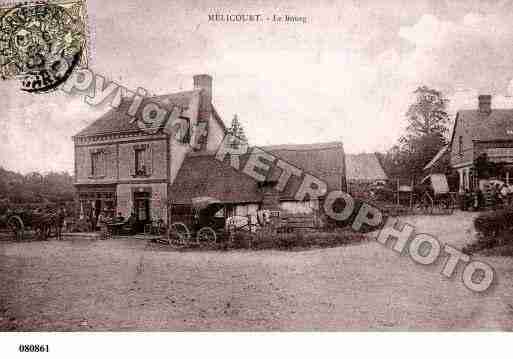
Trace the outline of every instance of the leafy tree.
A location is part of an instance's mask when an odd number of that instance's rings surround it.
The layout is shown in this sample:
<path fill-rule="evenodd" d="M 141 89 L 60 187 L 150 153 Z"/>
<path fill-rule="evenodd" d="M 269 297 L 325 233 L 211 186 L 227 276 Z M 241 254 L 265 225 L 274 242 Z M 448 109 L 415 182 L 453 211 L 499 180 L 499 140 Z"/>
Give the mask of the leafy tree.
<path fill-rule="evenodd" d="M 409 179 L 414 179 L 421 176 L 423 168 L 437 153 L 447 142 L 449 119 L 446 109 L 448 101 L 440 91 L 423 86 L 420 86 L 415 90 L 416 98 L 415 102 L 410 105 L 406 114 L 408 124 L 406 128 L 406 134 L 400 138 L 397 144 L 384 154 L 380 156 L 384 169 L 390 177 Z"/>
<path fill-rule="evenodd" d="M 449 100 L 445 98 L 440 91 L 423 86 L 419 86 L 414 92 L 416 95 L 416 99 L 414 103 L 410 105 L 406 114 L 408 122 L 407 130 L 408 134 L 416 137 L 419 136 L 435 134 L 441 134 L 445 135 L 448 131 L 449 116 L 446 110 Z"/>
<path fill-rule="evenodd" d="M 432 132 L 434 133 L 427 134 L 420 136 L 410 136 L 402 139 L 402 154 L 403 170 L 411 177 L 416 177 L 422 173 L 424 167 L 439 151 L 447 142 L 442 133 Z"/>
<path fill-rule="evenodd" d="M 0 166 L 0 200 L 12 203 L 30 203 L 55 202 L 72 201 L 74 196 L 73 177 L 65 172 L 59 173 L 53 172 L 43 175 L 36 172 L 30 173 L 24 176 L 15 172 L 6 170 Z"/>
<path fill-rule="evenodd" d="M 237 114 L 235 114 L 232 120 L 231 125 L 228 131 L 228 134 L 233 136 L 234 137 L 232 141 L 231 146 L 234 148 L 238 148 L 242 144 L 246 144 L 249 142 L 248 141 L 241 123 L 240 122 L 238 118 Z"/>

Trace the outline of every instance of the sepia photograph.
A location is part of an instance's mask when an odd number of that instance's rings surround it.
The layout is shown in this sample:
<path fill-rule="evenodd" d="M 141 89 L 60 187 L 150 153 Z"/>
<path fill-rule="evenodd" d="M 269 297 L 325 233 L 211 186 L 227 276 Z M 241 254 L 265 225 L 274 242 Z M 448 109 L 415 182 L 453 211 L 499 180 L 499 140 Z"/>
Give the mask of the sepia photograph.
<path fill-rule="evenodd" d="M 392 338 L 405 332 L 495 332 L 502 335 L 513 329 L 513 1 L 443 0 L 323 0 L 319 1 L 153 0 L 52 0 L 0 2 L 0 309 L 1 352 L 17 355 L 33 352 L 77 354 L 63 338 L 30 335 L 86 335 L 100 342 L 112 334 L 127 344 L 129 332 L 144 340 L 157 334 L 178 342 L 177 332 L 198 345 L 205 339 L 197 332 L 230 333 L 228 344 L 243 333 L 280 333 L 298 349 L 319 333 L 339 333 L 335 340 L 351 341 L 352 335 L 387 332 Z M 354 337 L 369 347 L 373 337 Z M 259 346 L 247 336 L 245 345 Z"/>

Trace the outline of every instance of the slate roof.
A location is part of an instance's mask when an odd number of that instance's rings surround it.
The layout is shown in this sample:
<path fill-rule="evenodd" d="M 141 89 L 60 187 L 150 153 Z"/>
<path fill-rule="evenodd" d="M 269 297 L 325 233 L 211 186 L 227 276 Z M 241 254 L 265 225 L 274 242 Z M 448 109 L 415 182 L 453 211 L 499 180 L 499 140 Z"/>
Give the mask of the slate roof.
<path fill-rule="evenodd" d="M 362 153 L 360 154 L 347 154 L 346 157 L 347 177 L 348 181 L 367 181 L 384 180 L 388 178 L 384 171 L 378 159 L 375 154 L 371 153 Z"/>
<path fill-rule="evenodd" d="M 478 141 L 513 140 L 513 109 L 493 109 L 489 115 L 487 116 L 480 115 L 479 110 L 461 110 L 457 112 L 455 123 L 459 122 L 465 130 L 469 132 L 472 140 Z"/>
<path fill-rule="evenodd" d="M 127 98 L 123 100 L 118 108 L 113 108 L 99 118 L 74 136 L 84 136 L 106 134 L 132 132 L 138 132 L 140 129 L 133 117 L 127 114 L 133 99 Z M 184 111 L 188 109 L 190 101 L 194 93 L 202 90 L 192 90 L 171 94 L 156 96 L 145 99 L 140 107 L 136 117 L 140 119 L 142 108 L 147 101 L 151 101 L 156 103 L 170 111 L 176 106 L 180 107 Z"/>
<path fill-rule="evenodd" d="M 190 204 L 192 198 L 205 196 L 215 198 L 225 203 L 257 203 L 262 201 L 262 195 L 257 181 L 242 171 L 251 151 L 250 148 L 247 153 L 240 157 L 240 170 L 230 167 L 230 159 L 228 154 L 223 162 L 217 160 L 214 154 L 189 154 L 185 159 L 170 190 L 169 197 L 172 204 Z M 345 167 L 343 145 L 339 142 L 319 144 L 299 145 L 264 146 L 259 148 L 309 173 L 326 182 L 329 190 L 345 190 Z M 292 175 L 287 185 L 280 195 L 282 200 L 292 200 L 303 179 Z M 267 180 L 276 180 L 281 173 L 281 169 L 274 165 L 267 175 Z"/>

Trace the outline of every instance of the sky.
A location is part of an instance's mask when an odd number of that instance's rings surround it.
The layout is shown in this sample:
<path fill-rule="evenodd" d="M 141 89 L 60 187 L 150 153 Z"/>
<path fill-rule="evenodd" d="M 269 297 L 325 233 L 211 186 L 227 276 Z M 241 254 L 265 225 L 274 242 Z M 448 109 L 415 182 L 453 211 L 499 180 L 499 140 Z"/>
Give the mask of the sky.
<path fill-rule="evenodd" d="M 449 112 L 453 116 L 459 108 L 476 108 L 478 94 L 493 94 L 492 108 L 513 107 L 513 1 L 375 0 L 345 1 L 271 1 L 125 0 L 121 1 L 87 1 L 90 55 L 89 68 L 131 89 L 142 87 L 158 95 L 192 89 L 193 74 L 207 73 L 213 76 L 213 102 L 224 121 L 229 124 L 234 114 L 238 116 L 252 145 L 343 141 L 347 153 L 383 151 L 394 144 L 406 126 L 405 113 L 417 87 L 423 85 L 441 90 L 450 101 Z M 48 94 L 28 94 L 21 91 L 16 81 L 1 81 L 0 86 L 0 167 L 23 172 L 73 171 L 73 144 L 70 137 L 99 117 L 106 109 L 90 107 L 81 96 L 71 96 L 59 91 Z M 249 14 L 306 16 L 306 23 L 230 23 L 209 21 L 208 14 Z"/>

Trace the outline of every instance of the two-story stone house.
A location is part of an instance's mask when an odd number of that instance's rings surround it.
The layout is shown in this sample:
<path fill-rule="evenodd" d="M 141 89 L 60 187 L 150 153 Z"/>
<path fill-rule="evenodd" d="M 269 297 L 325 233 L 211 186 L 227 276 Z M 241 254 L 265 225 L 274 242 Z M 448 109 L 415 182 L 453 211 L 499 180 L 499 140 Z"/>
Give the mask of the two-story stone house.
<path fill-rule="evenodd" d="M 197 135 L 202 138 L 194 138 L 194 134 L 189 132 L 186 136 L 176 136 L 164 130 L 169 123 L 162 122 L 162 126 L 154 131 L 146 131 L 136 122 L 142 118 L 139 111 L 135 116 L 128 115 L 129 99 L 123 101 L 120 106 L 109 111 L 73 137 L 75 152 L 75 172 L 77 199 L 83 212 L 92 211 L 97 214 L 101 210 L 108 210 L 112 216 L 119 212 L 126 217 L 134 212 L 141 224 L 153 218 L 161 218 L 167 222 L 167 206 L 169 185 L 173 182 L 187 153 L 194 151 L 214 151 L 220 144 L 226 132 L 226 128 L 212 104 L 212 78 L 208 75 L 195 75 L 194 90 L 148 98 L 143 101 L 151 101 L 171 111 L 179 110 L 179 118 L 188 124 L 187 129 L 192 129 L 197 125 L 202 125 L 203 131 Z M 184 142 L 199 143 L 197 147 L 186 146 Z"/>
<path fill-rule="evenodd" d="M 491 102 L 491 95 L 479 95 L 478 100 L 478 108 L 474 110 L 461 110 L 457 113 L 448 150 L 450 155 L 450 166 L 459 173 L 459 192 L 476 189 L 479 183 L 474 166 L 476 160 L 481 154 L 486 153 L 490 161 L 503 164 L 505 169 L 503 180 L 509 181 L 509 168 L 513 168 L 513 109 L 492 109 Z"/>

